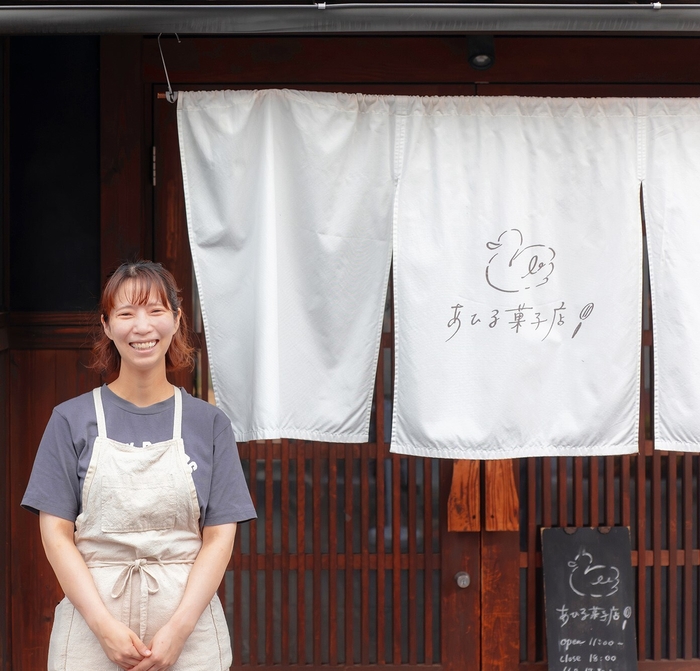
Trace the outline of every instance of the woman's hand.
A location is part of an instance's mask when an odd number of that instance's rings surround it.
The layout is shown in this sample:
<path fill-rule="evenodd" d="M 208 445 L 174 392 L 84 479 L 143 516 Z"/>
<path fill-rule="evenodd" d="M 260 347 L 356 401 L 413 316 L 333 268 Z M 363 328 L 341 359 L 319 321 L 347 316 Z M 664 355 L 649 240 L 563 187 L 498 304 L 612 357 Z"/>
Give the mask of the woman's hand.
<path fill-rule="evenodd" d="M 179 630 L 171 621 L 162 627 L 155 635 L 150 643 L 150 647 L 151 655 L 129 670 L 131 671 L 166 671 L 172 667 L 177 661 L 187 640 L 188 636 L 186 632 Z"/>
<path fill-rule="evenodd" d="M 148 660 L 153 655 L 151 651 L 130 628 L 114 618 L 109 616 L 97 625 L 95 633 L 107 657 L 119 667 L 126 670 L 132 669 L 144 660 Z"/>

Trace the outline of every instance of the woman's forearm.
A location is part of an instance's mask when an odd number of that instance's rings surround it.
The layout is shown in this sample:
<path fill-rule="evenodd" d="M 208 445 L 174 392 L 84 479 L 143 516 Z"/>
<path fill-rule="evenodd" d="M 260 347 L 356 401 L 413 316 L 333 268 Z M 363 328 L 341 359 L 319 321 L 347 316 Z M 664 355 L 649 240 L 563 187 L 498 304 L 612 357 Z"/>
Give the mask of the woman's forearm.
<path fill-rule="evenodd" d="M 64 592 L 73 605 L 80 613 L 93 631 L 99 626 L 101 621 L 111 616 L 101 599 L 88 569 L 74 542 L 73 534 L 74 526 L 72 522 L 41 512 L 40 517 L 40 526 L 42 541 L 46 555 Z"/>
<path fill-rule="evenodd" d="M 48 559 L 67 598 L 82 616 L 99 641 L 108 658 L 123 668 L 132 668 L 145 658 L 150 657 L 151 652 L 133 631 L 111 615 L 101 599 L 89 570 L 75 544 L 73 536 L 74 523 L 41 511 L 40 516 L 40 526 L 42 541 Z"/>
<path fill-rule="evenodd" d="M 169 622 L 187 635 L 191 633 L 204 610 L 213 597 L 221 582 L 230 558 L 233 547 L 237 525 L 233 523 L 220 525 L 204 527 L 202 536 L 203 540 L 202 546 L 191 570 L 183 597 L 178 607 Z"/>

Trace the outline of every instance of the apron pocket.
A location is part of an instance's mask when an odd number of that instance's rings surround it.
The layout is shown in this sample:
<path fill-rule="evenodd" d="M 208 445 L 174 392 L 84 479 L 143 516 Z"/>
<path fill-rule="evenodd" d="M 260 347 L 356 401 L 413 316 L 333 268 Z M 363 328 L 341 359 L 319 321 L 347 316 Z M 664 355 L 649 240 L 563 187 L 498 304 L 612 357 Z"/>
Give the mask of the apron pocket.
<path fill-rule="evenodd" d="M 174 528 L 176 516 L 175 491 L 171 475 L 166 477 L 160 484 L 145 483 L 129 477 L 127 482 L 123 476 L 116 480 L 105 475 L 102 479 L 101 504 L 101 532 L 108 533 L 141 532 L 155 530 L 169 530 Z"/>

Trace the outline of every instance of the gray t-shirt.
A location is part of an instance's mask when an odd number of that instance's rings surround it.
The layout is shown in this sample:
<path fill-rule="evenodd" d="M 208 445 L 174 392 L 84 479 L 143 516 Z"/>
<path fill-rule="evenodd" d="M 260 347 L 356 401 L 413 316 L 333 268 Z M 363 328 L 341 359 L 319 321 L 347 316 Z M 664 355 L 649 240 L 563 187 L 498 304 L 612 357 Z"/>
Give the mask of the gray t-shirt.
<path fill-rule="evenodd" d="M 250 520 L 256 516 L 242 468 L 230 421 L 222 411 L 182 390 L 182 436 L 200 506 L 200 525 L 209 526 Z M 97 432 L 97 423 L 93 396 L 90 392 L 58 405 L 53 412 L 40 443 L 29 482 L 22 503 L 23 507 L 35 513 L 42 511 L 74 522 L 81 510 L 81 493 Z M 116 395 L 105 385 L 101 388 L 108 438 L 139 447 L 173 438 L 174 397 L 147 407 L 138 407 Z"/>

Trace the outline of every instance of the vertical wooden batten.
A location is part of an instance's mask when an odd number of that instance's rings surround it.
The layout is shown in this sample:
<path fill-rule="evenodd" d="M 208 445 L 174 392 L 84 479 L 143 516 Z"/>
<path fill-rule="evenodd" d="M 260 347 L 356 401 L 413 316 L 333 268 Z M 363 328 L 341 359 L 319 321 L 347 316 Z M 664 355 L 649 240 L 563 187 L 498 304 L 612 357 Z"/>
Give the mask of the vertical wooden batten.
<path fill-rule="evenodd" d="M 447 531 L 452 532 L 473 532 L 481 530 L 481 513 L 480 462 L 472 460 L 455 460 L 453 467 L 453 474 L 447 508 Z"/>
<path fill-rule="evenodd" d="M 100 141 L 101 198 L 101 273 L 102 281 L 120 262 L 151 256 L 150 249 L 146 249 L 147 229 L 144 203 L 151 200 L 145 198 L 148 159 L 144 138 L 145 131 L 143 122 L 144 98 L 141 82 L 141 60 L 142 38 L 138 36 L 103 36 L 100 40 L 100 109 L 101 120 Z"/>
<path fill-rule="evenodd" d="M 441 574 L 440 579 L 441 593 L 440 610 L 441 630 L 441 658 L 443 671 L 461 671 L 465 669 L 481 669 L 483 657 L 481 643 L 484 610 L 481 597 L 482 590 L 481 545 L 484 534 L 472 533 L 447 533 L 447 514 L 440 514 L 440 524 Z M 440 509 L 446 512 L 450 485 L 453 479 L 453 465 L 459 462 L 440 461 Z M 458 585 L 456 577 L 459 572 L 466 572 L 469 576 L 469 585 L 463 588 Z"/>
<path fill-rule="evenodd" d="M 482 536 L 481 569 L 482 595 L 482 613 L 489 615 L 482 620 L 481 643 L 483 664 L 482 671 L 509 671 L 517 668 L 520 660 L 520 611 L 518 597 L 520 591 L 519 532 L 519 495 L 515 475 L 519 460 L 495 460 L 485 462 L 485 532 Z"/>
<path fill-rule="evenodd" d="M 519 531 L 519 499 L 514 472 L 518 462 L 514 460 L 494 460 L 485 462 L 485 531 Z"/>

